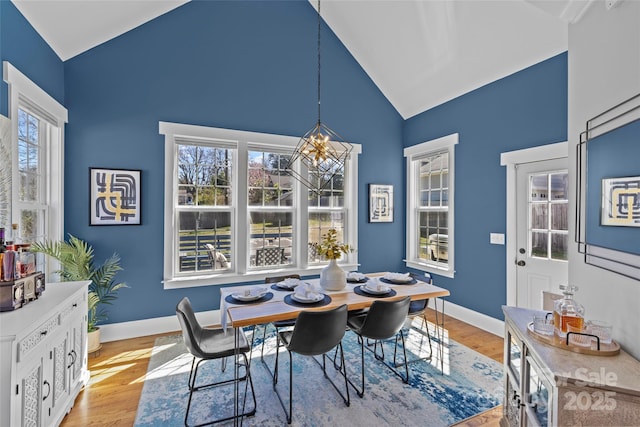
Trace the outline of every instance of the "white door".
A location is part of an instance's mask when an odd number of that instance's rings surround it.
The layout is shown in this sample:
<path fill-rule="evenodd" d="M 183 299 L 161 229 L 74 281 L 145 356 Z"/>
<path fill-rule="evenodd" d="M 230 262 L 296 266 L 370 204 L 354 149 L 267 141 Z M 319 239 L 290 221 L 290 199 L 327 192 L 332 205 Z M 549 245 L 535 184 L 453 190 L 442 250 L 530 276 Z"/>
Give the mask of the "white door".
<path fill-rule="evenodd" d="M 543 310 L 544 291 L 559 295 L 559 285 L 568 281 L 568 267 L 567 263 L 569 239 L 568 232 L 568 172 L 567 158 L 531 162 L 516 165 L 516 213 L 517 235 L 515 260 L 516 266 L 516 306 Z"/>

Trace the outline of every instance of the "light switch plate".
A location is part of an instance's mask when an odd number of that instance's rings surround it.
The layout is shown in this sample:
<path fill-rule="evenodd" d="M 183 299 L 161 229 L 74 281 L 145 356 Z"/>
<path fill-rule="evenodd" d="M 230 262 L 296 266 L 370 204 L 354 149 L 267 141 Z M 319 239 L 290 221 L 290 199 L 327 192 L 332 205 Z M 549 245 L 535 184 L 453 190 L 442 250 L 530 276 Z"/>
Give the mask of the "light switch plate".
<path fill-rule="evenodd" d="M 490 242 L 491 244 L 495 244 L 504 245 L 505 243 L 505 235 L 502 233 L 490 233 Z"/>

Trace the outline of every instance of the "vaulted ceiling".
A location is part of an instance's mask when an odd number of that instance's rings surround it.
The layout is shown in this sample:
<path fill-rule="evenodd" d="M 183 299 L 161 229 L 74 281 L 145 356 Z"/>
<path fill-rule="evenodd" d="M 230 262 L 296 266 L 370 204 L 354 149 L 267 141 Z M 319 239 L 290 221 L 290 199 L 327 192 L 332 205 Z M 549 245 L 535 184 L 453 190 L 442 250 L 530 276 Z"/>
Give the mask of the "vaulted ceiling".
<path fill-rule="evenodd" d="M 567 25 L 579 19 L 593 0 L 324 0 L 321 5 L 321 15 L 350 52 L 403 117 L 408 118 L 472 90 L 567 50 Z M 189 0 L 11 0 L 63 61 L 71 58 L 184 4 Z M 317 8 L 316 0 L 310 2 Z"/>

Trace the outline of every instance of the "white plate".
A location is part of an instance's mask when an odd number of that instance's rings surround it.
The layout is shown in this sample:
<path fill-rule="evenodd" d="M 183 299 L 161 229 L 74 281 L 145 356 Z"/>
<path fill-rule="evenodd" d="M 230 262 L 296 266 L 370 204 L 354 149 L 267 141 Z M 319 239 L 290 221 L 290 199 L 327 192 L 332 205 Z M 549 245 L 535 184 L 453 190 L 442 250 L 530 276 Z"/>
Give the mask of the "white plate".
<path fill-rule="evenodd" d="M 298 281 L 292 285 L 288 285 L 284 282 L 280 282 L 276 283 L 276 286 L 283 289 L 291 290 L 293 289 L 301 283 L 301 282 Z"/>
<path fill-rule="evenodd" d="M 317 294 L 313 297 L 311 298 L 307 298 L 303 296 L 293 293 L 292 295 L 291 293 L 291 298 L 295 301 L 301 303 L 315 303 L 323 300 L 324 298 L 324 294 Z"/>
<path fill-rule="evenodd" d="M 367 293 L 376 295 L 380 295 L 389 293 L 392 290 L 389 288 L 379 290 L 375 288 L 373 289 L 365 285 L 366 286 L 361 286 L 360 289 Z"/>
<path fill-rule="evenodd" d="M 240 301 L 246 302 L 247 301 L 252 301 L 257 300 L 265 296 L 266 293 L 267 292 L 255 295 L 250 295 L 246 296 L 243 294 L 236 293 L 231 295 L 233 299 Z"/>

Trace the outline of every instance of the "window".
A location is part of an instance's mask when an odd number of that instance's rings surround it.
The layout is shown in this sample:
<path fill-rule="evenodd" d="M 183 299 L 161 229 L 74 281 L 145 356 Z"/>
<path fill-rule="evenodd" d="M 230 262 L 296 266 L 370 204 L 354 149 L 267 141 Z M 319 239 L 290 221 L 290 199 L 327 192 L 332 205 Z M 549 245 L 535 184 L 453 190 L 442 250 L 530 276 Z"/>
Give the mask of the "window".
<path fill-rule="evenodd" d="M 345 242 L 351 241 L 345 237 L 345 232 L 347 217 L 347 210 L 345 204 L 344 189 L 345 179 L 344 170 L 340 170 L 335 174 L 330 183 L 324 190 L 319 193 L 312 191 L 308 191 L 308 242 L 320 243 L 323 234 L 332 228 L 336 229 L 338 241 Z M 308 250 L 308 261 L 311 263 L 318 263 L 322 261 L 318 254 L 312 250 Z M 315 171 L 309 171 L 311 177 Z"/>
<path fill-rule="evenodd" d="M 12 190 L 10 224 L 18 225 L 9 238 L 19 242 L 30 242 L 47 239 L 56 240 L 63 240 L 63 152 L 64 140 L 63 127 L 67 120 L 67 110 L 9 63 L 5 62 L 4 79 L 10 86 L 9 112 L 12 129 L 12 149 L 11 172 Z M 48 274 L 52 274 L 58 267 L 52 264 L 46 266 L 44 256 L 38 260 L 38 265 Z"/>
<path fill-rule="evenodd" d="M 534 174 L 529 177 L 529 225 L 528 229 L 529 255 L 533 257 L 554 260 L 568 261 L 568 174 L 565 170 L 551 173 Z"/>
<path fill-rule="evenodd" d="M 407 253 L 406 265 L 410 267 L 450 277 L 454 276 L 454 163 L 454 150 L 458 140 L 458 134 L 453 134 L 441 138 L 406 148 L 404 154 L 407 159 Z"/>
<path fill-rule="evenodd" d="M 299 138 L 188 125 L 160 122 L 160 133 L 165 135 L 165 185 L 167 195 L 165 205 L 165 253 L 164 276 L 165 289 L 259 280 L 276 271 L 304 274 L 315 274 L 327 263 L 308 251 L 308 242 L 319 241 L 321 234 L 333 226 L 345 240 L 357 244 L 357 227 L 347 227 L 356 223 L 357 213 L 357 157 L 360 147 L 356 146 L 344 170 L 338 172 L 328 187 L 318 195 L 300 184 L 284 170 Z M 341 259 L 343 266 L 357 266 L 356 252 Z M 314 171 L 306 171 L 312 179 Z"/>

